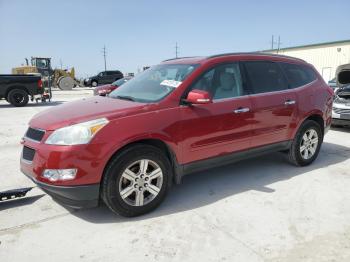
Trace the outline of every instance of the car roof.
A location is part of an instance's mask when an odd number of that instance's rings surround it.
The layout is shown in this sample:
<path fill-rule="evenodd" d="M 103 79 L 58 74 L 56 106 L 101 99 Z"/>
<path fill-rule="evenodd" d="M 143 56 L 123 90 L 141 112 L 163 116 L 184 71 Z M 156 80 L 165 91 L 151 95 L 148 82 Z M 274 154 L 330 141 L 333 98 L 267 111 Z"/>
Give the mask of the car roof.
<path fill-rule="evenodd" d="M 170 64 L 201 64 L 209 61 L 218 60 L 222 60 L 227 58 L 231 58 L 235 57 L 240 59 L 244 58 L 245 59 L 250 59 L 254 60 L 255 59 L 271 61 L 292 62 L 297 62 L 305 64 L 307 63 L 303 60 L 298 58 L 282 55 L 274 54 L 270 54 L 258 52 L 251 53 L 246 53 L 242 52 L 244 53 L 227 53 L 214 55 L 205 57 L 206 56 L 186 57 L 174 58 L 165 60 L 161 63 Z"/>

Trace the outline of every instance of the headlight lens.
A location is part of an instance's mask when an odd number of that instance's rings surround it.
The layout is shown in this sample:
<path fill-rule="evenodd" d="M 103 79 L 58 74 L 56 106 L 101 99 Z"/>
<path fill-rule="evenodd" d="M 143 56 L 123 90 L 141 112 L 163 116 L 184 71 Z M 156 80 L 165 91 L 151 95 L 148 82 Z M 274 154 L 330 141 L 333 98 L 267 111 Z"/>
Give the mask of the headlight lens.
<path fill-rule="evenodd" d="M 47 144 L 60 145 L 71 145 L 86 144 L 90 142 L 94 135 L 106 125 L 109 121 L 105 118 L 98 119 L 73 125 L 61 128 L 54 131 L 48 138 L 45 143 Z"/>

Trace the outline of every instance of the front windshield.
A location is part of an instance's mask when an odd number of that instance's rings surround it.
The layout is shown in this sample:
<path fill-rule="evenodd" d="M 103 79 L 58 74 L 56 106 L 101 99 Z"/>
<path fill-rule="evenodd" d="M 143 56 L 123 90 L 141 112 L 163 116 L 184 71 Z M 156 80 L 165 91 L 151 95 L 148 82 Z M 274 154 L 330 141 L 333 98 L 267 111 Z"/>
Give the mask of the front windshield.
<path fill-rule="evenodd" d="M 109 97 L 128 100 L 132 101 L 143 102 L 155 102 L 160 100 L 164 98 L 171 93 L 174 89 L 178 87 L 182 82 L 198 65 L 180 64 L 162 64 L 160 65 L 154 66 L 141 73 L 132 79 L 128 81 L 120 87 L 111 93 L 110 93 Z"/>

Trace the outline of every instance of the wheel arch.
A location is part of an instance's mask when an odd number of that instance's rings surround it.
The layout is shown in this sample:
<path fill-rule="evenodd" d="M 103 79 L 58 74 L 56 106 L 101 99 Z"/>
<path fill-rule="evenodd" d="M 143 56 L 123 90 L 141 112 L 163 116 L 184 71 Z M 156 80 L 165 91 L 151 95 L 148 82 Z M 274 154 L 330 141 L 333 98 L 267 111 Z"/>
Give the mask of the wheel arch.
<path fill-rule="evenodd" d="M 301 121 L 300 121 L 298 126 L 297 127 L 294 132 L 293 136 L 294 138 L 296 134 L 300 127 L 304 122 L 308 120 L 312 120 L 319 124 L 321 128 L 322 136 L 323 138 L 324 134 L 325 130 L 324 131 L 325 126 L 325 122 L 322 115 L 322 112 L 316 112 L 316 111 L 311 113 Z"/>
<path fill-rule="evenodd" d="M 13 90 L 18 89 L 20 89 L 24 91 L 29 95 L 32 96 L 28 90 L 25 86 L 17 85 L 12 86 L 8 87 L 5 94 L 5 98 L 8 98 L 9 93 Z"/>
<path fill-rule="evenodd" d="M 164 152 L 165 152 L 165 156 L 168 158 L 171 165 L 173 169 L 172 176 L 169 180 L 170 183 L 174 182 L 177 184 L 179 184 L 181 180 L 181 175 L 182 173 L 180 171 L 181 167 L 178 163 L 176 155 L 174 151 L 170 145 L 162 140 L 158 138 L 144 138 L 128 142 L 121 147 L 116 150 L 109 158 L 104 167 L 101 179 L 102 182 L 108 167 L 115 157 L 131 147 L 137 145 L 141 144 L 154 146 L 154 147 L 158 148 Z"/>

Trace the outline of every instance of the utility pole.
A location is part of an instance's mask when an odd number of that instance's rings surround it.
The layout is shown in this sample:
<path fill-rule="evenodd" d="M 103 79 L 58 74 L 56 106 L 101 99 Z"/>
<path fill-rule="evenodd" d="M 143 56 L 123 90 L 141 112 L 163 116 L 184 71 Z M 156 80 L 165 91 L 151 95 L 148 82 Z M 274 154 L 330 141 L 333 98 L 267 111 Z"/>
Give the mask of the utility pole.
<path fill-rule="evenodd" d="M 105 71 L 107 71 L 106 66 L 106 47 L 104 46 L 102 50 L 103 55 L 104 59 L 104 65 Z"/>
<path fill-rule="evenodd" d="M 63 66 L 61 58 L 60 60 L 60 67 L 62 71 Z"/>
<path fill-rule="evenodd" d="M 175 50 L 175 58 L 178 58 L 178 47 L 179 49 L 178 44 L 176 41 Z"/>
<path fill-rule="evenodd" d="M 276 45 L 277 43 L 275 40 L 274 35 L 272 35 L 271 44 L 271 50 L 274 50 L 275 43 Z"/>
<path fill-rule="evenodd" d="M 280 36 L 278 36 L 278 44 L 277 53 L 279 53 L 280 49 L 281 41 L 280 40 Z"/>

